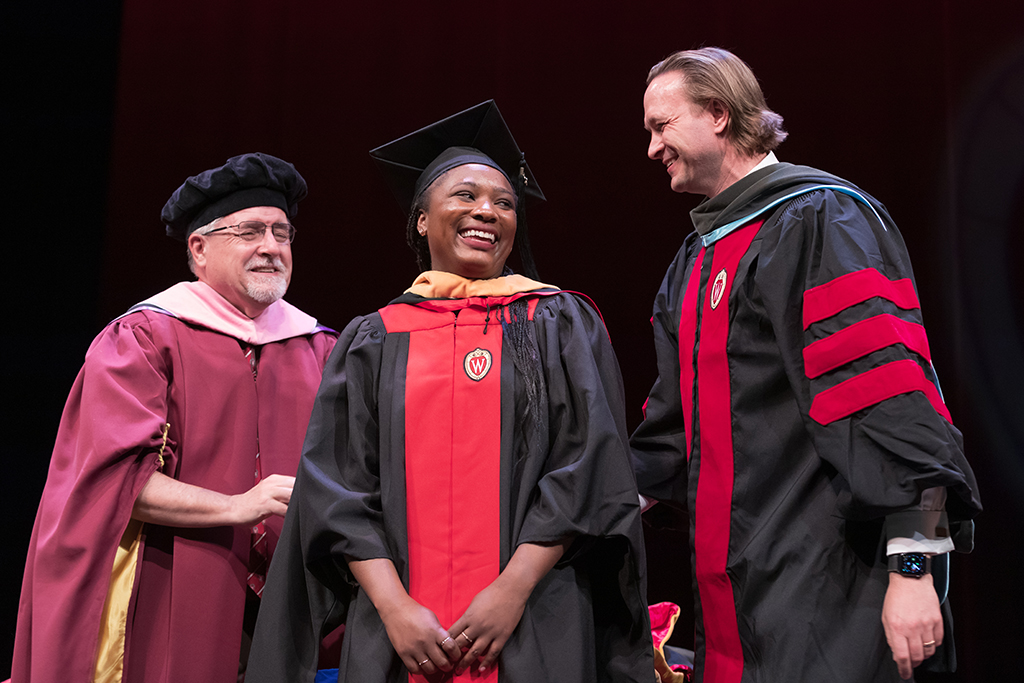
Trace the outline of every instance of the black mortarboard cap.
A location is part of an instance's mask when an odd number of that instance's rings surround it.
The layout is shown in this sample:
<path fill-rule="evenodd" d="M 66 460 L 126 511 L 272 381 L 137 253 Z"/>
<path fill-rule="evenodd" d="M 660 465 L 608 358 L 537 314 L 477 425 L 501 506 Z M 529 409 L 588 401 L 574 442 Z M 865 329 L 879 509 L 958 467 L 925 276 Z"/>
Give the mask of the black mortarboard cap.
<path fill-rule="evenodd" d="M 298 202 L 307 195 L 307 184 L 292 164 L 270 155 L 259 153 L 249 153 L 230 158 L 224 165 L 188 178 L 172 195 L 163 208 L 161 215 L 168 236 L 183 240 L 197 228 L 207 224 L 216 218 L 247 208 L 258 206 L 271 206 L 280 208 L 291 221 L 298 212 Z"/>
<path fill-rule="evenodd" d="M 520 150 L 493 100 L 489 100 L 369 151 L 404 212 L 409 212 L 415 199 L 435 180 L 446 171 L 463 164 L 480 163 L 497 169 L 504 173 L 513 187 L 518 187 L 517 179 L 521 171 L 525 174 L 525 193 L 531 197 L 544 200 L 544 195 L 534 178 Z"/>

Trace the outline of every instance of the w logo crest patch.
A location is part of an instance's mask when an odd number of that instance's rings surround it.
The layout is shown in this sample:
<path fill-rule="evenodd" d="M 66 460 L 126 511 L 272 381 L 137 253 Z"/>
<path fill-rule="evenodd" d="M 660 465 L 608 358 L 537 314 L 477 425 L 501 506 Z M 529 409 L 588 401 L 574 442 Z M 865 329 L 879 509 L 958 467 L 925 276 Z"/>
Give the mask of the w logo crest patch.
<path fill-rule="evenodd" d="M 481 348 L 477 348 L 466 355 L 464 362 L 465 371 L 468 377 L 475 381 L 480 381 L 486 376 L 492 365 L 492 356 L 490 352 Z"/>
<path fill-rule="evenodd" d="M 727 271 L 723 268 L 716 277 L 713 284 L 711 294 L 711 306 L 712 310 L 716 309 L 721 300 L 727 284 Z"/>

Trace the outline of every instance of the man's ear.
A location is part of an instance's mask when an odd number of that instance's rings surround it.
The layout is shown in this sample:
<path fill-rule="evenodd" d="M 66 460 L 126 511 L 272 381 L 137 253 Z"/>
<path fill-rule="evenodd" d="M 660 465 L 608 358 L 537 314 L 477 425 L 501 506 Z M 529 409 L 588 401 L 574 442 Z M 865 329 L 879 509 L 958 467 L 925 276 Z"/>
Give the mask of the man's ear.
<path fill-rule="evenodd" d="M 730 111 L 722 102 L 716 99 L 712 99 L 707 105 L 707 109 L 711 115 L 714 125 L 714 130 L 716 134 L 724 134 L 729 122 L 730 116 Z"/>
<path fill-rule="evenodd" d="M 193 262 L 196 266 L 205 266 L 205 258 L 207 242 L 201 235 L 194 233 L 188 237 L 188 248 L 192 256 Z"/>

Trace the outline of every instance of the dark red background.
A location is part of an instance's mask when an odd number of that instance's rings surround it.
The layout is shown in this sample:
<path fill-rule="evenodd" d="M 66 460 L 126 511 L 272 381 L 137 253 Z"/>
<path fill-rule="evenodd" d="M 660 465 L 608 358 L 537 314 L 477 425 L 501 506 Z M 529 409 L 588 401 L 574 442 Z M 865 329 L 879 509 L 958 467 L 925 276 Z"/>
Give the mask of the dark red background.
<path fill-rule="evenodd" d="M 845 176 L 885 202 L 903 232 L 913 257 L 935 360 L 954 419 L 962 427 L 987 510 L 979 521 L 977 552 L 954 558 L 952 595 L 962 671 L 936 680 L 991 681 L 1012 675 L 1022 606 L 1020 520 L 1024 500 L 1023 289 L 1015 264 L 1024 222 L 1024 14 L 1019 1 L 869 0 L 859 3 L 761 2 L 508 3 L 179 0 L 173 3 L 53 0 L 2 10 L 4 189 L 9 270 L 8 319 L 3 337 L 3 514 L 9 519 L 0 610 L 0 679 L 7 671 L 24 553 L 63 402 L 89 341 L 107 321 L 156 291 L 188 277 L 183 247 L 163 237 L 158 210 L 184 178 L 246 151 L 263 151 L 293 161 L 311 186 L 297 223 L 296 272 L 288 299 L 339 330 L 353 316 L 377 308 L 405 288 L 417 272 L 402 235 L 403 216 L 369 162 L 368 149 L 485 99 L 495 98 L 550 200 L 531 212 L 532 239 L 543 280 L 591 294 L 605 315 L 623 370 L 633 427 L 654 374 L 649 308 L 660 279 L 690 226 L 686 214 L 697 198 L 672 194 L 662 167 L 647 159 L 641 101 L 647 69 L 675 49 L 712 45 L 731 48 L 751 65 L 790 133 L 778 156 Z M 685 535 L 661 530 L 648 535 L 652 601 L 671 598 L 690 608 Z M 693 641 L 685 612 L 675 642 Z"/>

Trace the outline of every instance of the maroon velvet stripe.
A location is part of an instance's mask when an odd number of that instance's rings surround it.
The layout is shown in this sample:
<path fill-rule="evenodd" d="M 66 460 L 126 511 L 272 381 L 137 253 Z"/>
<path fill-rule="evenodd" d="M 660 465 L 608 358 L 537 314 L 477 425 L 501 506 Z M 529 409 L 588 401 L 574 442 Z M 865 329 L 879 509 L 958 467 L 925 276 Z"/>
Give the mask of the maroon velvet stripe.
<path fill-rule="evenodd" d="M 820 424 L 826 425 L 895 396 L 914 391 L 922 391 L 938 413 L 951 423 L 951 417 L 935 385 L 927 379 L 922 368 L 914 360 L 906 359 L 885 364 L 856 376 L 819 393 L 813 401 L 809 416 Z"/>
<path fill-rule="evenodd" d="M 702 248 L 695 260 L 683 299 L 678 337 L 680 372 L 680 389 L 686 446 L 687 462 L 690 458 L 692 447 L 693 395 L 694 373 L 694 351 L 696 344 L 697 322 L 697 306 L 703 261 L 706 250 Z"/>
<path fill-rule="evenodd" d="M 860 321 L 809 345 L 803 351 L 806 377 L 813 378 L 885 347 L 900 343 L 930 362 L 931 358 L 926 332 L 922 325 L 906 321 L 890 314 L 882 314 Z"/>
<path fill-rule="evenodd" d="M 921 307 L 910 278 L 891 281 L 873 267 L 840 276 L 826 283 L 807 290 L 804 294 L 803 323 L 805 330 L 813 323 L 835 315 L 849 307 L 875 297 L 881 297 L 893 302 L 900 308 L 908 310 Z"/>
<path fill-rule="evenodd" d="M 732 582 L 727 572 L 735 466 L 732 433 L 731 383 L 727 345 L 729 334 L 729 298 L 739 262 L 748 249 L 763 222 L 758 222 L 734 232 L 716 243 L 702 309 L 697 365 L 700 454 L 699 476 L 695 506 L 695 570 L 703 617 L 705 644 L 704 680 L 708 683 L 740 683 L 744 661 L 738 626 Z M 720 299 L 715 298 L 716 282 L 724 271 L 726 279 L 719 287 Z"/>

